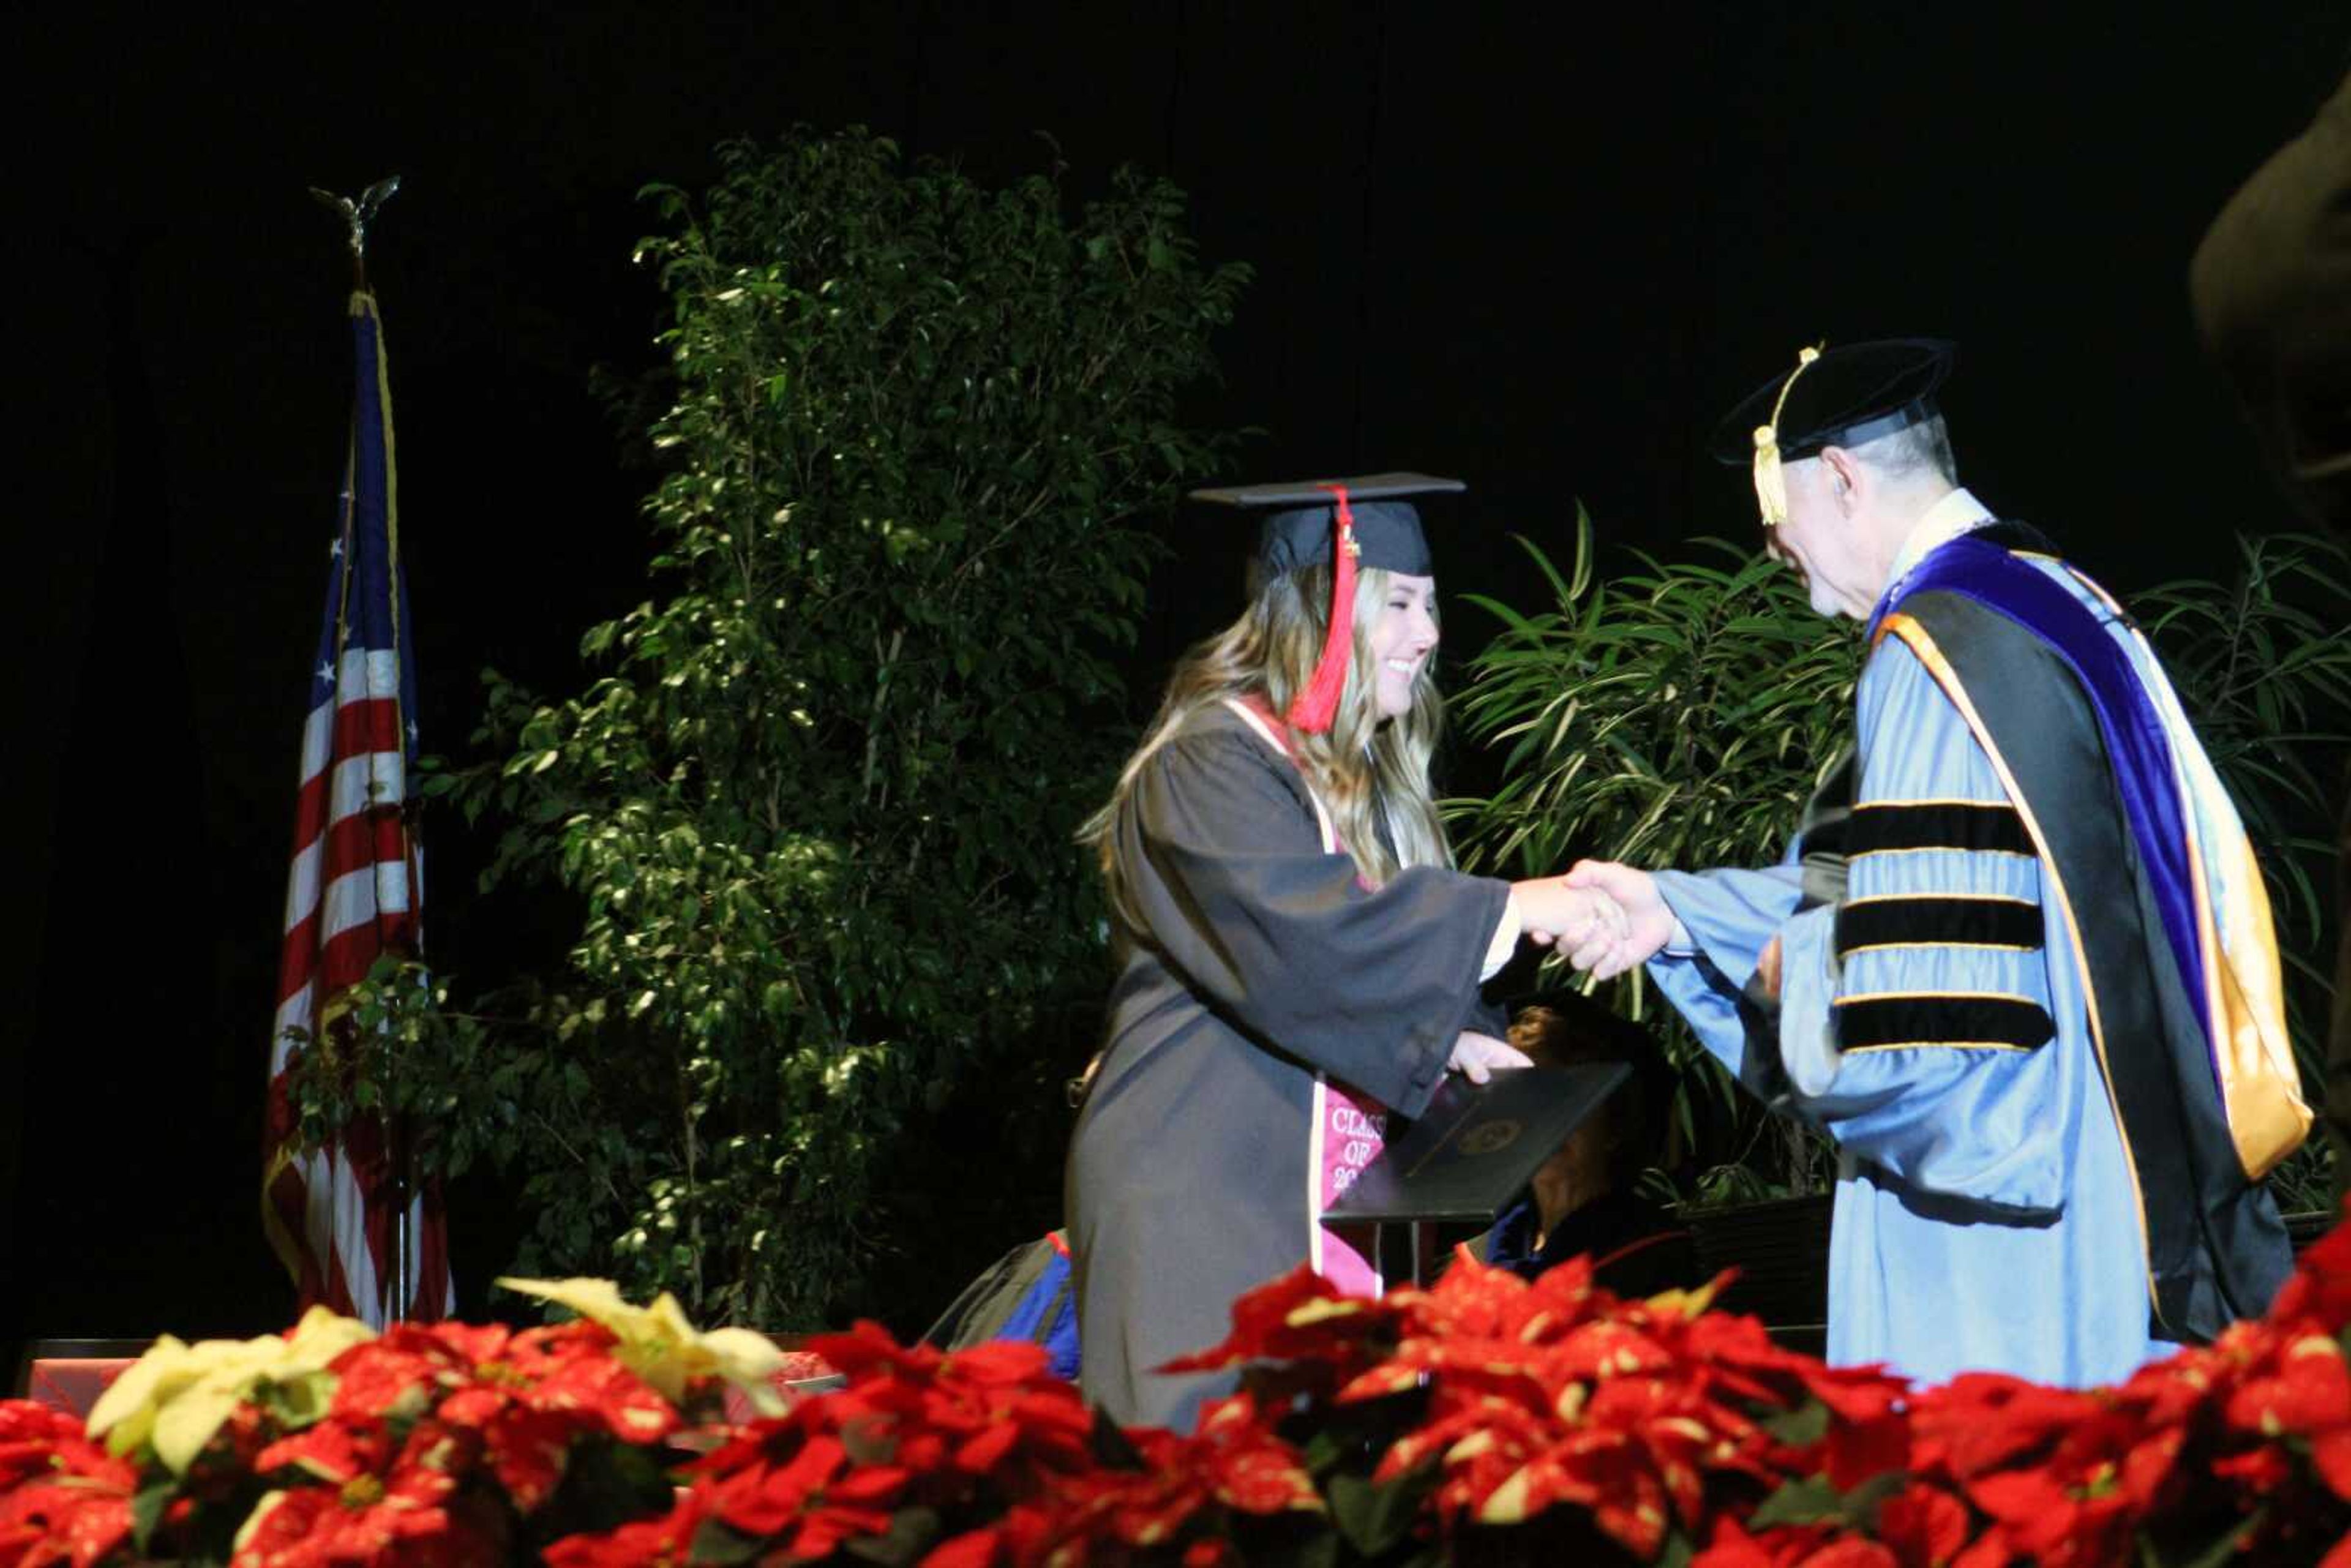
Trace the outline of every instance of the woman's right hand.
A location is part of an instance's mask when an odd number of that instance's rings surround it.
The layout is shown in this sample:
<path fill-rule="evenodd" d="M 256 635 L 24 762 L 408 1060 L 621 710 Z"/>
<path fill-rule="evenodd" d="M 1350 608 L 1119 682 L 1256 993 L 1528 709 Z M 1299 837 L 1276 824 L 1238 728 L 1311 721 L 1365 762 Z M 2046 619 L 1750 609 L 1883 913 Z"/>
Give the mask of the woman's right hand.
<path fill-rule="evenodd" d="M 1458 1035 L 1448 1059 L 1447 1070 L 1462 1073 L 1471 1083 L 1482 1085 L 1489 1082 L 1493 1070 L 1532 1067 L 1531 1058 L 1505 1041 L 1479 1032 L 1464 1031 Z"/>

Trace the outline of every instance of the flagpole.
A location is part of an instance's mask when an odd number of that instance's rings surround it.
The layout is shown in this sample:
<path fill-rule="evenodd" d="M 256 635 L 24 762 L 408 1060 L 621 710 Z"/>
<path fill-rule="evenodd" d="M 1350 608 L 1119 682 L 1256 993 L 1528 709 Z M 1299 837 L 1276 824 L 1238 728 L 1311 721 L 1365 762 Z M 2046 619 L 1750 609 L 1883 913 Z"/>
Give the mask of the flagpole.
<path fill-rule="evenodd" d="M 414 1265 L 413 1200 L 417 1186 L 414 1177 L 413 1153 L 405 1119 L 391 1110 L 392 1096 L 385 1095 L 385 1109 L 379 1112 L 392 1187 L 391 1287 L 381 1308 L 386 1322 L 406 1322 L 411 1316 L 410 1277 Z M 399 190 L 400 177 L 394 174 L 371 185 L 355 200 L 311 186 L 310 194 L 342 218 L 346 227 L 354 292 L 364 297 L 370 293 L 365 268 L 365 247 L 369 228 L 384 202 Z"/>

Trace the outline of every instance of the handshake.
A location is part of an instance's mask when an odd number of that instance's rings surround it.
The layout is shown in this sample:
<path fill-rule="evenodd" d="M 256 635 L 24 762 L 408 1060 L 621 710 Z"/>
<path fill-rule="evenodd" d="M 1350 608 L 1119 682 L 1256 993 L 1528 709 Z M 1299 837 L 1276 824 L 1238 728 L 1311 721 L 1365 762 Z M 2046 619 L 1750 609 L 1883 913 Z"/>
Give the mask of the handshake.
<path fill-rule="evenodd" d="M 1567 956 L 1573 967 L 1604 979 L 1625 973 L 1661 950 L 1672 936 L 1676 921 L 1649 873 L 1619 863 L 1584 861 L 1562 876 L 1520 881 L 1511 888 L 1527 937 L 1539 945 L 1553 946 Z"/>
<path fill-rule="evenodd" d="M 1650 874 L 1620 863 L 1581 862 L 1563 876 L 1520 881 L 1511 884 L 1525 938 L 1565 952 L 1573 967 L 1605 979 L 1625 973 L 1661 950 L 1671 937 L 1677 923 Z M 1464 1031 L 1455 1044 L 1447 1065 L 1478 1084 L 1485 1083 L 1493 1069 L 1528 1067 L 1531 1060 L 1514 1047 L 1489 1035 Z"/>

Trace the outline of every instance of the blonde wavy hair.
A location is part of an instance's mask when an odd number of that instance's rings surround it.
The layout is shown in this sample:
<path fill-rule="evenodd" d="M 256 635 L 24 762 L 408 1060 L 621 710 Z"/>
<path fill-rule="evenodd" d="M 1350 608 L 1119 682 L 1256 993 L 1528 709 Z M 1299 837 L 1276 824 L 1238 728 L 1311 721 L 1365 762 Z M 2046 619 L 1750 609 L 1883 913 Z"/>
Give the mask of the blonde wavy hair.
<path fill-rule="evenodd" d="M 1452 856 L 1429 786 L 1429 764 L 1442 732 L 1442 705 L 1426 662 L 1415 677 L 1409 709 L 1384 723 L 1376 706 L 1376 676 L 1368 635 L 1391 591 L 1392 573 L 1366 567 L 1358 572 L 1353 609 L 1353 652 L 1332 726 L 1322 735 L 1290 732 L 1300 764 L 1364 879 L 1377 887 L 1407 865 L 1452 865 Z M 1294 695 L 1310 682 L 1325 640 L 1332 569 L 1320 565 L 1269 577 L 1239 620 L 1188 651 L 1178 663 L 1147 737 L 1126 764 L 1108 802 L 1080 829 L 1079 841 L 1095 848 L 1113 911 L 1132 930 L 1144 930 L 1115 852 L 1116 828 L 1127 809 L 1136 779 L 1154 756 L 1201 711 L 1230 698 L 1259 694 L 1277 716 L 1286 712 Z"/>

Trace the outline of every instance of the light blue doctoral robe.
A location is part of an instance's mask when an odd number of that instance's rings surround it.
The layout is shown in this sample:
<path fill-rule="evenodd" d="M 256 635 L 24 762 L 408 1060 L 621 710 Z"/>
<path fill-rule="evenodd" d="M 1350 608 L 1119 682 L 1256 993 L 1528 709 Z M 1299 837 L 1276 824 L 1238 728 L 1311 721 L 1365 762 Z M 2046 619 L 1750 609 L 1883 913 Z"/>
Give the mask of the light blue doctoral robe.
<path fill-rule="evenodd" d="M 1660 890 L 1689 936 L 1650 961 L 1649 973 L 1713 1054 L 1767 1101 L 1823 1128 L 1841 1147 L 1828 1278 L 1827 1356 L 1835 1364 L 1881 1363 L 1924 1384 L 1986 1369 L 2071 1387 L 2116 1381 L 2174 1346 L 2153 1336 L 2147 1249 L 2134 1183 L 2089 1027 L 2083 977 L 2056 890 L 2030 848 L 1904 845 L 1905 830 L 1854 837 L 1880 844 L 1847 858 L 1843 892 L 1823 903 L 1794 845 L 1777 869 L 1659 873 Z M 1858 685 L 1855 823 L 1960 818 L 1991 823 L 2014 811 L 1991 761 L 1918 657 L 1899 638 L 1885 637 L 1870 658 Z M 2186 728 L 2165 678 L 2100 601 L 2053 562 L 2036 562 L 2124 641 L 2190 768 L 2210 767 Z M 1775 934 L 1784 951 L 1778 1027 L 1748 1028 L 1739 998 Z M 1902 1020 L 1921 996 L 1932 1009 L 1988 1026 L 1904 1040 Z M 1855 1046 L 1850 1025 L 1866 1013 L 1872 1044 Z M 1959 934 L 1963 940 L 1933 940 L 1937 924 Z M 1891 911 L 1922 919 L 1861 921 Z M 1974 832 L 1978 845 L 2015 834 Z M 1923 841 L 1972 836 L 1924 831 Z"/>

